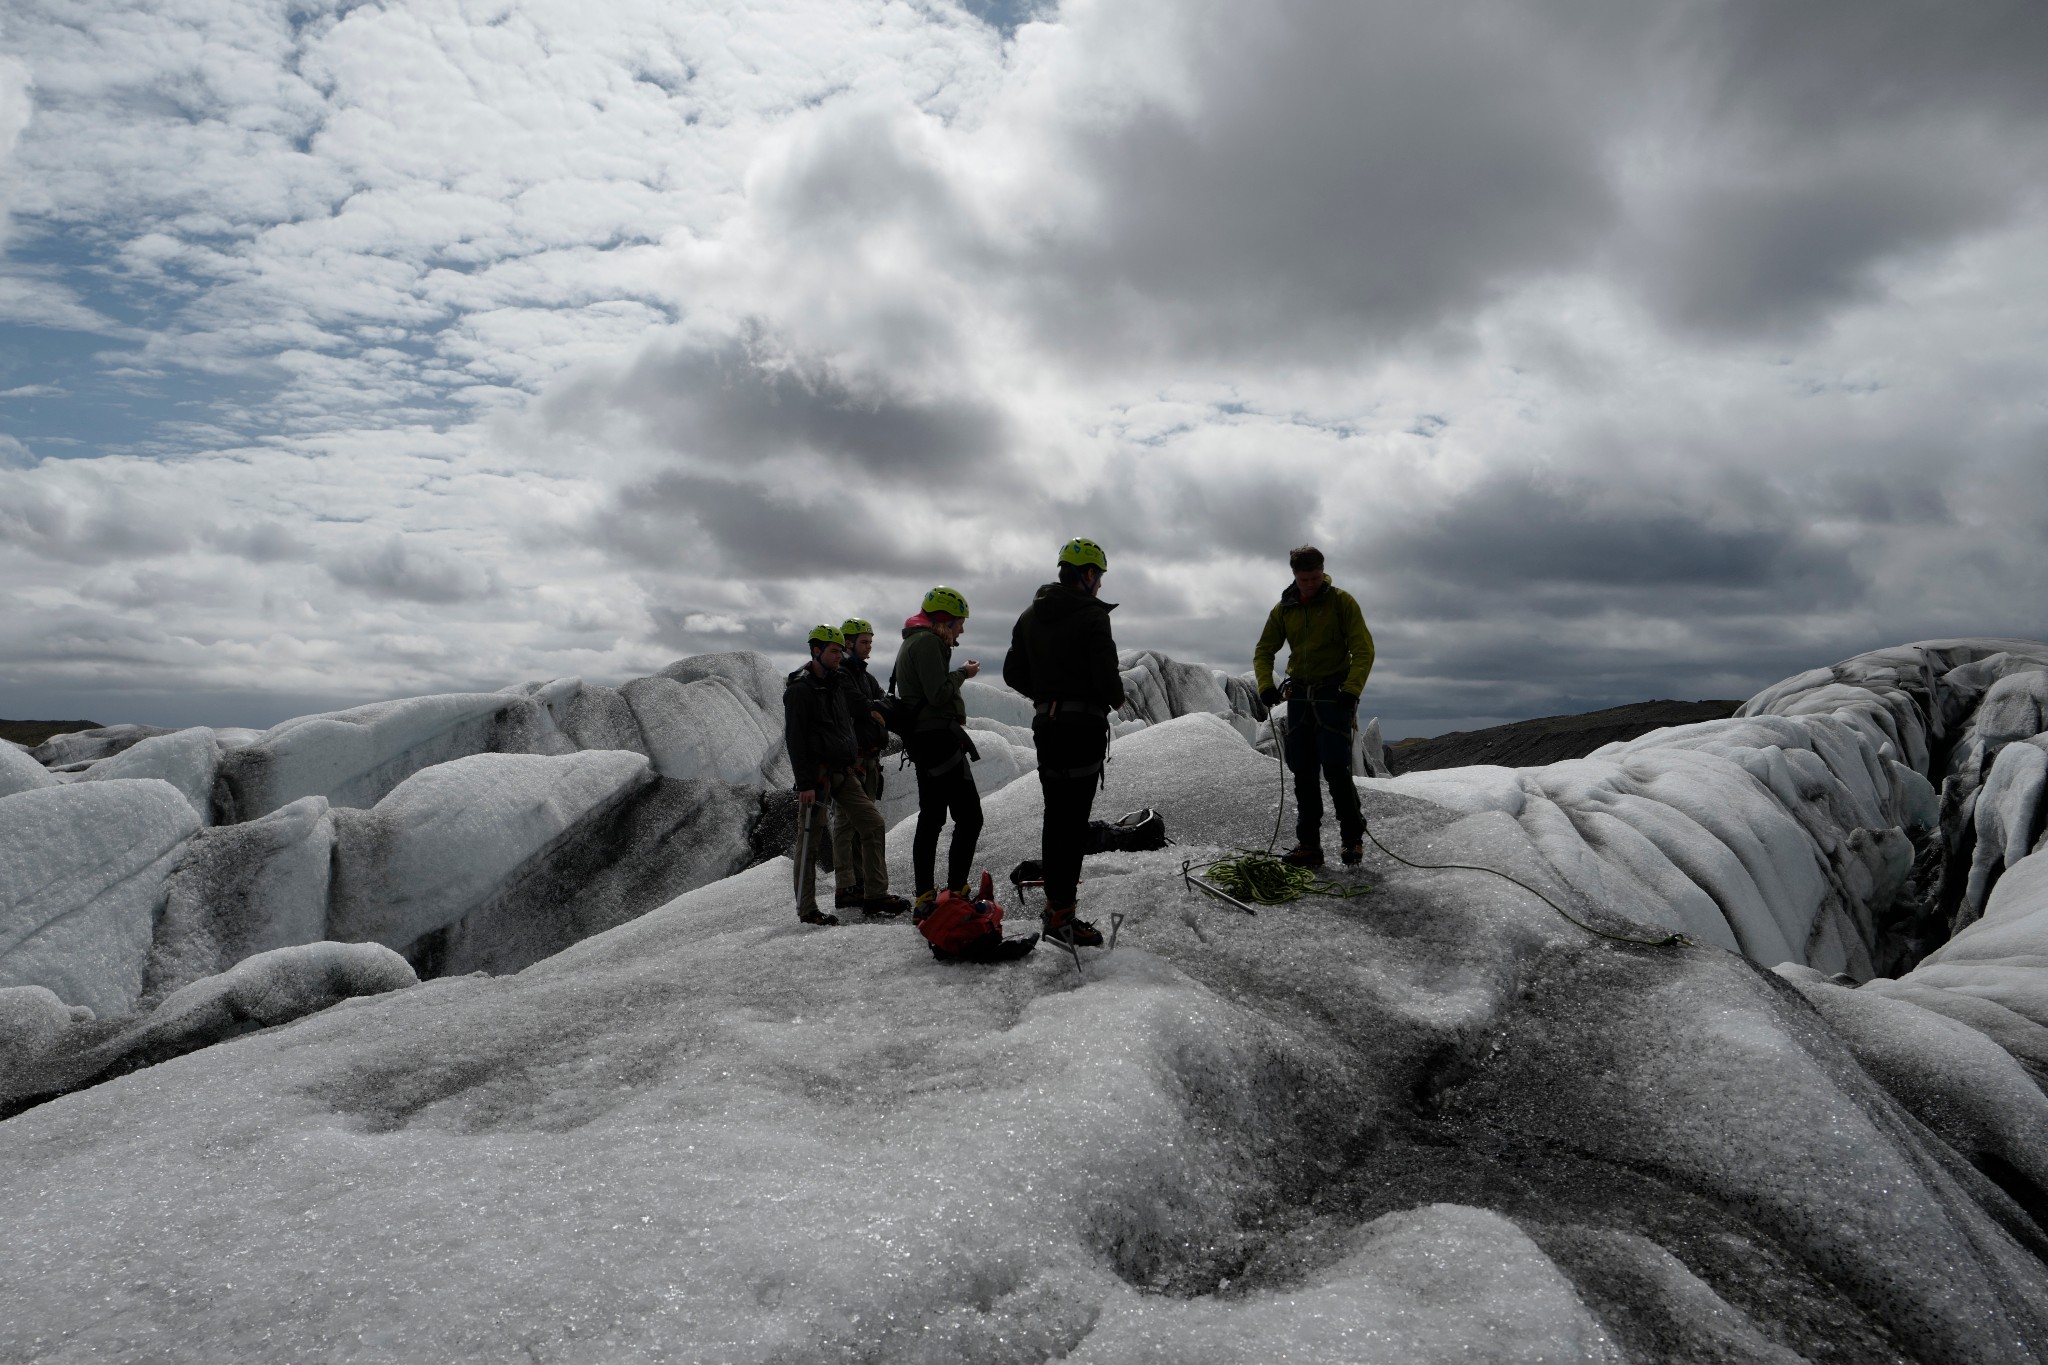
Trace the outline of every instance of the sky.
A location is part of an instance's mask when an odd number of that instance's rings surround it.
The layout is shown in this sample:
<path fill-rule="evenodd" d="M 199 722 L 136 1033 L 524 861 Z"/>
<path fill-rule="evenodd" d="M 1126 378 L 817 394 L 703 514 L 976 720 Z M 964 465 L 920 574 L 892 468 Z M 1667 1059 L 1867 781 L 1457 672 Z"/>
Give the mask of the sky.
<path fill-rule="evenodd" d="M 1333 5 L 1321 1 L 545 0 L 385 4 L 322 0 L 13 0 L 0 15 L 0 716 L 249 726 L 362 700 L 570 676 L 615 683 L 691 653 L 752 647 L 794 667 L 811 624 L 858 614 L 892 628 L 936 582 L 969 596 L 968 654 L 998 665 L 1012 621 L 1072 534 L 1104 544 L 1119 643 L 1243 671 L 1295 544 L 1314 542 L 1365 612 L 1379 650 L 1366 705 L 1394 738 L 1658 697 L 1744 697 L 1783 676 L 1883 645 L 1953 635 L 2048 636 L 2048 6 L 2018 0 L 1954 7 L 1915 0 L 1471 0 Z"/>

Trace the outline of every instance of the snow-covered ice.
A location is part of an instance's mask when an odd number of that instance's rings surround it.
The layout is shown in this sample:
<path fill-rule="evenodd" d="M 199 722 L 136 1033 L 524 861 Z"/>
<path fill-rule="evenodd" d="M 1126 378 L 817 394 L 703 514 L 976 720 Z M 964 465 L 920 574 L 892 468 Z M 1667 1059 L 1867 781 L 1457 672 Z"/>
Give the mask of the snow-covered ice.
<path fill-rule="evenodd" d="M 334 868 L 327 935 L 343 941 L 375 941 L 400 950 L 478 910 L 579 825 L 604 819 L 608 811 L 653 778 L 646 757 L 622 751 L 587 751 L 561 756 L 480 753 L 415 772 L 369 810 L 334 810 Z"/>
<path fill-rule="evenodd" d="M 336 807 L 369 808 L 415 772 L 468 755 L 486 752 L 563 753 L 576 746 L 556 730 L 545 705 L 521 696 L 482 693 L 441 695 L 382 702 L 343 711 L 288 720 L 269 730 L 260 741 L 226 752 L 220 769 L 227 816 L 240 822 L 264 815 L 306 795 L 320 795 Z"/>
<path fill-rule="evenodd" d="M 257 953 L 326 939 L 335 824 L 326 799 L 308 795 L 258 819 L 201 832 L 186 845 L 166 884 L 163 911 L 154 935 L 142 1000 L 148 1004 L 198 979 L 219 973 Z"/>
<path fill-rule="evenodd" d="M 714 674 L 683 683 L 663 675 L 636 680 L 622 688 L 657 772 L 671 779 L 711 779 L 739 783 L 764 783 L 781 753 L 782 739 L 779 703 L 773 717 L 732 681 Z"/>
<path fill-rule="evenodd" d="M 58 781 L 42 764 L 30 757 L 28 751 L 10 742 L 0 744 L 0 797 L 10 796 L 19 792 L 57 785 Z"/>
<path fill-rule="evenodd" d="M 103 759 L 119 753 L 147 738 L 172 733 L 164 727 L 130 724 L 121 724 L 88 730 L 68 732 L 53 736 L 31 750 L 31 756 L 49 768 L 59 768 Z"/>
<path fill-rule="evenodd" d="M 1372 829 L 1363 897 L 1239 911 L 1187 889 L 1180 866 L 1291 836 L 1291 796 L 1246 680 L 1135 650 L 1124 661 L 1134 699 L 1096 813 L 1161 808 L 1177 846 L 1089 859 L 1081 912 L 1120 931 L 1117 950 L 991 966 L 936 964 L 902 922 L 798 926 L 784 857 L 747 867 L 781 836 L 779 674 L 758 654 L 685 661 L 613 692 L 568 678 L 496 694 L 519 714 L 433 737 L 434 707 L 387 702 L 376 744 L 321 730 L 292 762 L 344 776 L 265 820 L 202 832 L 163 782 L 101 781 L 23 791 L 0 805 L 145 789 L 188 822 L 167 838 L 146 1013 L 94 1018 L 39 978 L 0 993 L 0 1062 L 90 1079 L 200 1046 L 0 1122 L 0 1216 L 9 1228 L 0 1355 L 10 1359 L 1452 1361 L 2048 1360 L 2048 850 L 2039 851 L 2043 645 L 1956 639 L 1880 650 L 1767 688 L 1731 720 L 1675 728 L 1542 769 L 1469 768 L 1359 781 Z M 978 862 L 999 874 L 1037 851 L 1040 805 L 1023 699 L 988 680 L 969 696 L 987 822 Z M 888 765 L 892 873 L 907 885 L 913 776 Z M 258 791 L 291 721 L 254 744 L 241 791 Z M 333 799 L 420 760 L 365 810 Z"/>
<path fill-rule="evenodd" d="M 1117 951 L 977 968 L 935 963 L 901 922 L 816 931 L 794 922 L 783 859 L 717 882 L 512 976 L 449 978 L 339 1007 L 94 1087 L 0 1123 L 10 1300 L 34 1306 L 0 1326 L 0 1353 L 172 1358 L 897 1360 L 1643 1360 L 1676 1358 L 2029 1359 L 2048 1351 L 2048 1273 L 1981 1198 L 1983 1182 L 1874 1079 L 1810 1008 L 1741 959 L 1707 946 L 1651 950 L 1593 940 L 1500 878 L 1374 865 L 1372 897 L 1242 913 L 1181 889 L 1178 860 L 1266 839 L 1279 772 L 1219 717 L 1195 714 L 1120 741 L 1105 807 L 1151 796 L 1171 812 L 1184 847 L 1091 859 L 1082 893 L 1088 914 L 1125 916 Z M 1379 836 L 1414 860 L 1511 858 L 1528 840 L 1504 811 L 1457 812 L 1367 783 Z M 1037 784 L 1017 782 L 989 799 L 991 860 L 1032 847 Z"/>
<path fill-rule="evenodd" d="M 112 756 L 94 763 L 81 777 L 84 782 L 129 778 L 158 778 L 168 782 L 182 793 L 203 824 L 213 824 L 214 788 L 221 752 L 212 729 L 195 727 L 146 738 Z"/>
<path fill-rule="evenodd" d="M 176 788 L 157 778 L 50 786 L 0 798 L 0 987 L 39 985 L 54 991 L 65 1003 L 118 1014 L 132 1008 L 139 996 L 163 887 L 182 843 L 201 827 L 193 808 Z"/>

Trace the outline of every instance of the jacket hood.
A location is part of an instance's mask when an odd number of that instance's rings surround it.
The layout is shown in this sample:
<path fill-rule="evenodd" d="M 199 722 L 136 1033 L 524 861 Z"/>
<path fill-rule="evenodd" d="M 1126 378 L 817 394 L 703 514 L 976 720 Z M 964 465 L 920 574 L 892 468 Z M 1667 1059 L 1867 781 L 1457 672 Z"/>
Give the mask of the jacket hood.
<path fill-rule="evenodd" d="M 1281 595 L 1281 603 L 1288 605 L 1299 605 L 1301 601 L 1299 587 L 1296 583 L 1290 582 Z M 1331 575 L 1324 573 L 1322 580 L 1322 587 L 1316 596 L 1321 597 L 1323 590 L 1331 589 L 1334 585 Z"/>
<path fill-rule="evenodd" d="M 903 637 L 907 638 L 918 629 L 931 629 L 932 623 L 924 612 L 920 612 L 905 619 L 903 626 Z"/>
<path fill-rule="evenodd" d="M 1086 609 L 1098 608 L 1106 612 L 1113 611 L 1117 604 L 1102 601 L 1055 581 L 1041 586 L 1034 596 L 1034 607 L 1041 617 L 1049 621 L 1064 620 Z"/>

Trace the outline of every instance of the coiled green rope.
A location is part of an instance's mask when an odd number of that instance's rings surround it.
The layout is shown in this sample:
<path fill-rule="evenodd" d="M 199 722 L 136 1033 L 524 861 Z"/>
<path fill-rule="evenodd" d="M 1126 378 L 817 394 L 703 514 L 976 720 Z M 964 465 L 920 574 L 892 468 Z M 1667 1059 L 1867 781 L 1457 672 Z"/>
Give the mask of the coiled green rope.
<path fill-rule="evenodd" d="M 1239 850 L 1236 856 L 1220 859 L 1207 866 L 1203 875 L 1229 894 L 1243 901 L 1268 905 L 1289 902 L 1311 894 L 1347 898 L 1369 894 L 1373 888 L 1364 884 L 1349 885 L 1320 878 L 1313 869 L 1288 864 L 1266 852 Z"/>

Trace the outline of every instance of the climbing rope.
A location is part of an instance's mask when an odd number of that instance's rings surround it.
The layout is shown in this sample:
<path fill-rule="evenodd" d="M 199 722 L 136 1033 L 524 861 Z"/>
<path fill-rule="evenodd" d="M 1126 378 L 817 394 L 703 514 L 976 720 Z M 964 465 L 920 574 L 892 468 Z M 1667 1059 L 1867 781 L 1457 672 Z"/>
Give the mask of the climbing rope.
<path fill-rule="evenodd" d="M 1291 867 L 1271 857 L 1284 815 L 1288 770 L 1285 759 L 1285 723 L 1275 724 L 1281 780 L 1274 830 L 1266 854 L 1249 853 L 1211 865 L 1207 875 L 1221 883 L 1232 874 L 1244 876 L 1247 889 L 1255 891 L 1264 886 L 1290 887 L 1305 877 L 1312 886 L 1295 891 L 1278 899 L 1291 900 L 1310 893 L 1345 896 L 1361 894 L 1371 888 L 1345 889 L 1338 883 L 1318 882 L 1311 870 Z M 1588 933 L 1607 940 L 1639 946 L 1656 947 L 1688 946 L 1693 940 L 1675 933 L 1651 940 L 1603 930 L 1578 919 L 1543 892 L 1512 875 L 1491 867 L 1454 863 L 1419 863 L 1395 853 L 1378 839 L 1361 813 L 1363 832 L 1384 855 L 1410 868 L 1433 871 L 1468 870 L 1497 876 L 1536 897 L 1567 922 Z M 1259 898 L 1247 893 L 1238 898 L 1246 901 Z M 1277 879 L 1268 865 L 1280 872 Z"/>
<path fill-rule="evenodd" d="M 1220 859 L 1208 865 L 1203 876 L 1239 900 L 1266 905 L 1285 903 L 1311 894 L 1347 898 L 1370 894 L 1372 887 L 1361 884 L 1348 885 L 1318 877 L 1313 869 L 1288 864 L 1266 852 L 1239 850 L 1235 856 Z"/>

